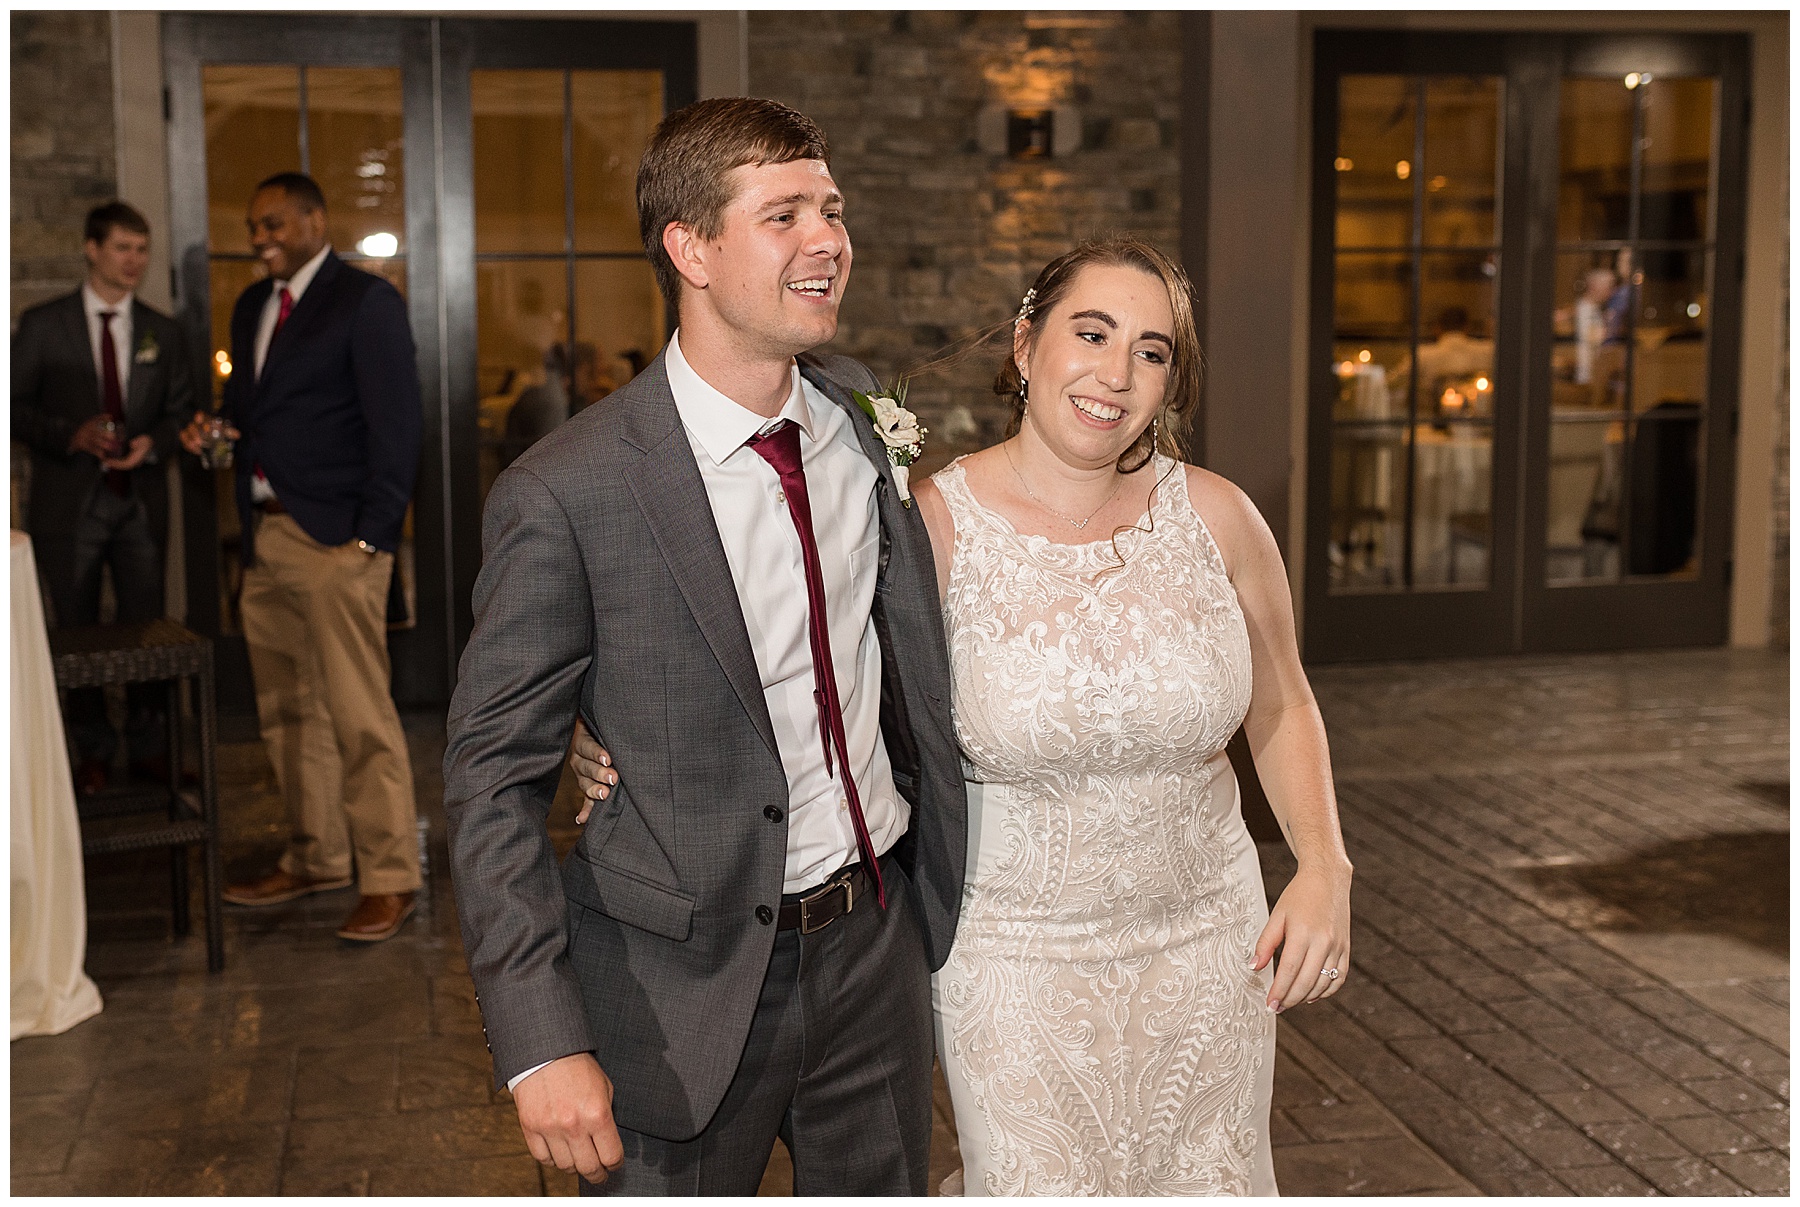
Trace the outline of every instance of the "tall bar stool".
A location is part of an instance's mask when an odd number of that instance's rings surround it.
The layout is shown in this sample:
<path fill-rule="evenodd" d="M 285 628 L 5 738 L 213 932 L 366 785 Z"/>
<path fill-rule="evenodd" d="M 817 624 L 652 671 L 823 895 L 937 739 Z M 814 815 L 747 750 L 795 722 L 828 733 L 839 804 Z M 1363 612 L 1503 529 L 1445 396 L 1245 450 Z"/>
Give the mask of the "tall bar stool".
<path fill-rule="evenodd" d="M 137 624 L 88 626 L 53 630 L 49 635 L 55 678 L 60 689 L 168 680 L 169 784 L 111 791 L 78 800 L 84 854 L 91 855 L 169 847 L 174 932 L 180 937 L 190 933 L 188 847 L 201 846 L 209 972 L 224 969 L 220 855 L 215 770 L 216 712 L 212 642 L 168 619 L 159 619 Z M 198 794 L 182 786 L 183 736 L 181 685 L 193 681 L 199 722 L 200 756 Z"/>

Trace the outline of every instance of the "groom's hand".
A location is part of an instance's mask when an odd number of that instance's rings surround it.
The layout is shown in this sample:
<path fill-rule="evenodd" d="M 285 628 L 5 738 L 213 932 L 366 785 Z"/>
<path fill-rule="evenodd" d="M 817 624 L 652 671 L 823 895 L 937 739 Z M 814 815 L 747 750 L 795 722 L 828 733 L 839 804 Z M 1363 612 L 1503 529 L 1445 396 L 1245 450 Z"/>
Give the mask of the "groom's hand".
<path fill-rule="evenodd" d="M 517 1112 L 530 1153 L 543 1164 L 551 1164 L 565 1172 L 577 1172 L 590 1183 L 604 1183 L 608 1169 L 616 1169 L 623 1163 L 623 1150 L 611 1109 L 613 1085 L 590 1053 L 579 1053 L 552 1061 L 520 1082 L 514 1092 Z"/>

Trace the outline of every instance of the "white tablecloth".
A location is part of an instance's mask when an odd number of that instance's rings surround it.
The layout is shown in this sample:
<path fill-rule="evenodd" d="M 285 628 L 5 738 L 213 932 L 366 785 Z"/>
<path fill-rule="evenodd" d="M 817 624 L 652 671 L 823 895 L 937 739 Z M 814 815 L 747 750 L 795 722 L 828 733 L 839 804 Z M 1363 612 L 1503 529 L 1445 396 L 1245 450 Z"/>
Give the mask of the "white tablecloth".
<path fill-rule="evenodd" d="M 11 532 L 12 697 L 11 796 L 12 871 L 11 894 L 11 1037 L 59 1034 L 101 1011 L 99 989 L 83 970 L 86 930 L 82 850 L 71 776 L 32 548 L 25 533 Z"/>

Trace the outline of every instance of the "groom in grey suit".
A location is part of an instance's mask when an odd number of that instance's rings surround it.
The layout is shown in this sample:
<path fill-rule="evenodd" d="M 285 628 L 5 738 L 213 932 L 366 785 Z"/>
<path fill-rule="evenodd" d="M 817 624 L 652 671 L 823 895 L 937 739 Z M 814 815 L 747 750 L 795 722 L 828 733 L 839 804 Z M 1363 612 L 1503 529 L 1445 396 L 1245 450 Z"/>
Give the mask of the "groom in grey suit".
<path fill-rule="evenodd" d="M 852 253 L 822 131 L 801 114 L 768 100 L 703 100 L 664 119 L 637 175 L 644 245 L 681 322 L 664 353 L 629 384 L 560 426 L 503 472 L 488 497 L 473 629 L 450 712 L 445 784 L 453 872 L 464 939 L 499 1083 L 512 1087 L 527 1141 L 538 1160 L 581 1172 L 583 1193 L 754 1194 L 777 1136 L 793 1154 L 796 1193 L 924 1194 L 931 1123 L 930 974 L 948 954 L 960 902 L 965 846 L 962 776 L 950 723 L 948 666 L 931 551 L 920 516 L 899 498 L 882 442 L 849 393 L 876 383 L 857 362 L 809 355 L 833 337 Z M 544 827 L 576 714 L 610 751 L 619 781 L 559 871 Z"/>

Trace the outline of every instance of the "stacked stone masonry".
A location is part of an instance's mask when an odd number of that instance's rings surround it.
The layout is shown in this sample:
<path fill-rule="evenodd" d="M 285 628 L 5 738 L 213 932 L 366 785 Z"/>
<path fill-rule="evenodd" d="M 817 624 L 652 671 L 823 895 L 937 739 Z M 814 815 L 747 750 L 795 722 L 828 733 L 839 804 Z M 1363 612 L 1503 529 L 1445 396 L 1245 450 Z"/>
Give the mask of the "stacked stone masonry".
<path fill-rule="evenodd" d="M 832 142 L 834 175 L 845 193 L 856 262 L 835 350 L 863 359 L 886 381 L 926 362 L 951 343 L 1007 321 L 1038 268 L 1084 237 L 1131 232 L 1176 255 L 1180 220 L 1178 132 L 1181 80 L 1179 13 L 918 12 L 756 12 L 750 19 L 751 92 L 791 103 L 821 123 Z M 990 388 L 1005 347 L 1002 340 L 947 372 L 918 380 L 909 396 L 932 432 L 924 470 L 998 439 L 1009 416 Z M 992 104 L 1074 106 L 1082 120 L 1082 148 L 1068 157 L 1021 163 L 982 152 L 976 142 L 978 112 Z"/>

